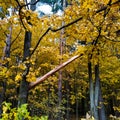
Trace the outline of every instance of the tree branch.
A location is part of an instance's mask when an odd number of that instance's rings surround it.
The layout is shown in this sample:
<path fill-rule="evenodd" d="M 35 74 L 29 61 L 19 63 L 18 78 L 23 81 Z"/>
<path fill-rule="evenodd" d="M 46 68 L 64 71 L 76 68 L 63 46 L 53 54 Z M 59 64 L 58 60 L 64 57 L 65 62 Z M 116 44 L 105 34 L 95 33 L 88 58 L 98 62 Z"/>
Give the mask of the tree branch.
<path fill-rule="evenodd" d="M 81 17 L 77 19 L 65 25 L 64 25 L 57 29 L 54 29 L 50 27 L 47 29 L 39 39 L 35 47 L 31 53 L 30 57 L 33 55 L 39 44 L 43 37 L 51 30 L 52 32 L 56 32 L 61 30 L 62 29 L 67 27 L 75 23 L 76 23 L 82 19 L 84 17 Z"/>
<path fill-rule="evenodd" d="M 45 32 L 40 38 L 37 43 L 30 56 L 31 58 L 32 55 L 32 53 L 33 55 L 38 46 L 43 37 L 51 30 L 52 32 L 56 32 L 71 25 L 78 22 L 79 21 L 83 19 L 83 17 L 79 17 L 79 18 L 65 25 L 60 27 L 61 28 L 55 29 L 54 29 L 50 27 L 45 31 Z M 105 7 L 100 9 L 95 12 L 98 13 L 102 11 L 107 9 L 108 5 L 111 6 L 111 5 L 116 4 L 120 2 L 120 0 L 117 1 L 111 4 L 111 0 L 110 0 L 107 6 L 105 6 Z M 95 44 L 98 43 L 94 41 L 93 40 L 93 45 L 94 43 L 95 42 Z M 108 13 L 108 11 L 105 15 L 105 18 L 106 16 Z M 28 4 L 29 4 L 29 3 L 28 2 Z M 33 4 L 34 6 L 34 3 Z M 98 36 L 99 38 L 99 35 Z"/>
<path fill-rule="evenodd" d="M 110 39 L 109 37 L 105 36 L 103 36 L 105 39 L 113 42 L 120 42 L 120 40 L 118 40 Z"/>
<path fill-rule="evenodd" d="M 13 43 L 14 45 L 14 43 L 19 36 L 22 31 L 22 29 L 20 29 L 20 30 L 16 37 L 11 43 L 11 47 L 12 45 Z"/>
<path fill-rule="evenodd" d="M 62 29 L 72 25 L 72 24 L 76 23 L 81 20 L 83 19 L 83 17 L 79 17 L 79 18 L 65 25 L 60 27 L 61 28 L 55 29 L 50 28 L 52 29 L 49 29 L 53 32 L 56 32 Z"/>
<path fill-rule="evenodd" d="M 49 32 L 50 28 L 50 26 L 43 34 L 39 39 L 35 47 L 32 52 L 31 51 L 30 57 L 31 59 L 31 57 L 34 53 L 38 46 L 43 37 Z"/>
<path fill-rule="evenodd" d="M 34 5 L 41 0 L 38 0 L 33 3 L 29 2 L 31 3 L 26 3 L 25 5 L 21 5 L 19 1 L 17 0 L 15 0 L 17 3 L 19 7 L 19 12 L 20 20 L 25 30 L 26 28 L 21 17 L 21 12 L 22 8 L 27 6 L 28 8 L 28 5 Z"/>
<path fill-rule="evenodd" d="M 109 6 L 111 6 L 119 3 L 120 1 L 120 0 L 113 2 L 111 5 L 110 1 L 107 6 L 105 6 L 102 8 L 96 11 L 96 13 L 102 12 L 103 11 L 107 9 L 109 4 Z"/>
<path fill-rule="evenodd" d="M 77 55 L 71 58 L 67 61 L 63 63 L 57 67 L 47 73 L 41 77 L 37 78 L 36 81 L 29 84 L 29 90 L 33 88 L 42 82 L 49 77 L 55 73 L 69 64 L 78 58 L 84 55 L 82 53 L 81 55 Z"/>

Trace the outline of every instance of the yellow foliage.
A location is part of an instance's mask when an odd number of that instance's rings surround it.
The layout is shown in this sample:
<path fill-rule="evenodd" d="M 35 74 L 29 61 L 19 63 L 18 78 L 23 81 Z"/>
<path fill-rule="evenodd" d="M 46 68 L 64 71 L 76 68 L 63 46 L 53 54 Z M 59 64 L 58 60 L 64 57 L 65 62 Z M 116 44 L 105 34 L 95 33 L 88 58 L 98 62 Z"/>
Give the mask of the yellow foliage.
<path fill-rule="evenodd" d="M 85 89 L 81 87 L 83 86 L 88 89 L 87 79 L 88 81 L 87 68 L 87 59 L 88 55 L 91 55 L 91 61 L 94 65 L 99 63 L 100 65 L 101 82 L 106 86 L 102 88 L 106 89 L 105 87 L 110 88 L 119 89 L 120 67 L 120 61 L 116 56 L 120 54 L 120 42 L 112 42 L 120 40 L 119 32 L 120 28 L 120 19 L 119 4 L 110 6 L 107 5 L 110 0 L 78 0 L 68 1 L 72 3 L 71 4 L 65 10 L 63 15 L 61 16 L 54 15 L 49 17 L 45 16 L 41 18 L 38 18 L 38 14 L 34 12 L 23 7 L 20 14 L 14 14 L 10 19 L 6 18 L 0 20 L 0 33 L 1 37 L 0 44 L 0 58 L 2 58 L 4 53 L 4 49 L 6 45 L 6 36 L 9 32 L 8 28 L 12 24 L 12 32 L 11 43 L 10 58 L 5 58 L 7 59 L 0 62 L 0 81 L 6 77 L 8 85 L 12 84 L 16 86 L 21 79 L 22 81 L 22 75 L 26 69 L 26 65 L 24 64 L 29 64 L 30 66 L 29 72 L 27 76 L 27 81 L 32 82 L 36 81 L 36 78 L 45 74 L 56 66 L 60 64 L 60 60 L 63 62 L 67 60 L 70 56 L 74 56 L 76 54 L 83 54 L 83 57 L 79 59 L 67 67 L 63 71 L 63 80 L 67 80 L 70 79 L 69 84 L 72 90 L 70 96 L 71 104 L 75 103 L 76 96 L 73 93 L 73 89 L 74 87 L 73 82 L 76 78 L 78 80 L 77 85 L 78 89 L 80 85 L 80 89 L 77 93 L 77 98 L 84 97 L 82 93 L 85 93 Z M 34 95 L 39 88 L 41 93 L 43 92 L 41 99 L 45 99 L 46 95 L 46 89 L 48 89 L 48 85 L 50 85 L 51 96 L 55 97 L 57 87 L 58 74 L 54 74 L 56 75 L 49 78 L 49 79 L 35 88 L 36 91 L 33 90 Z M 25 30 L 23 24 L 29 32 L 31 30 L 32 36 L 30 52 L 32 52 L 39 40 L 41 41 L 37 48 L 35 52 L 32 56 L 22 63 L 23 57 Z M 3 1 L 0 0 L 0 6 L 2 6 L 5 13 L 10 6 L 17 8 L 19 8 L 15 0 L 7 0 Z M 81 16 L 82 18 L 81 20 L 67 27 L 60 31 L 55 32 L 49 31 L 41 40 L 41 37 L 45 34 L 46 30 L 50 27 L 54 29 L 60 28 L 63 24 L 66 25 L 75 20 Z M 64 38 L 63 47 L 63 55 L 60 55 L 60 40 Z M 76 42 L 80 40 L 81 41 L 85 41 L 86 43 L 85 45 L 79 44 Z M 105 7 L 108 9 L 96 13 L 96 11 L 101 9 Z M 75 52 L 70 53 L 71 48 L 75 45 Z M 9 63 L 8 68 L 1 66 L 1 64 L 4 64 Z M 19 4 L 24 5 L 24 0 L 21 0 Z M 109 95 L 115 96 L 114 91 Z M 64 93 L 66 91 L 63 85 Z M 116 1 L 117 0 L 112 0 L 112 3 Z M 119 100 L 119 96 L 115 97 Z M 39 97 L 33 96 L 37 99 Z M 114 109 L 119 110 L 118 107 Z M 104 97 L 107 99 L 107 96 Z"/>
<path fill-rule="evenodd" d="M 15 78 L 15 81 L 20 81 L 22 78 L 21 74 L 17 74 Z"/>

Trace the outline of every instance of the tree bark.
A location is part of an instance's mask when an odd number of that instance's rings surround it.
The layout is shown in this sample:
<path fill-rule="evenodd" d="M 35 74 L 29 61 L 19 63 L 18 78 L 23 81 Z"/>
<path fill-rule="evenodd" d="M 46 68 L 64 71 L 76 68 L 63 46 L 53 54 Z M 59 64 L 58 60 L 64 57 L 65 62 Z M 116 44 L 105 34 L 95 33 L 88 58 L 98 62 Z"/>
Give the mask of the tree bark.
<path fill-rule="evenodd" d="M 81 55 L 77 55 L 71 58 L 67 61 L 63 63 L 57 67 L 47 73 L 41 77 L 38 77 L 35 82 L 31 82 L 29 85 L 29 90 L 33 88 L 42 82 L 55 73 L 58 72 L 58 71 L 66 66 L 77 59 L 78 58 L 84 55 L 82 53 Z"/>
<path fill-rule="evenodd" d="M 61 110 L 62 96 L 62 70 L 60 70 L 59 73 L 58 87 L 58 110 L 59 108 L 58 112 L 59 110 L 58 115 L 58 120 L 61 120 L 62 114 Z"/>
<path fill-rule="evenodd" d="M 67 106 L 66 110 L 67 108 L 66 113 L 66 120 L 70 120 L 70 112 L 69 107 L 70 109 L 70 101 L 69 97 L 70 91 L 68 90 L 70 90 L 68 81 L 69 81 L 70 78 L 68 76 L 68 80 L 66 82 L 66 89 L 67 93 L 66 96 L 67 104 L 66 108 Z"/>
<path fill-rule="evenodd" d="M 23 74 L 22 75 L 22 80 L 20 84 L 19 97 L 18 104 L 19 108 L 22 104 L 26 104 L 28 99 L 29 84 L 26 79 L 26 75 L 27 76 L 29 72 L 30 64 L 29 63 L 25 63 L 26 67 L 26 68 Z M 26 30 L 25 33 L 24 45 L 23 56 L 23 62 L 27 61 L 27 58 L 29 58 L 31 54 L 30 51 L 31 43 L 31 39 L 32 33 L 31 32 Z M 35 5 L 30 5 L 30 8 L 33 12 L 35 9 Z M 34 2 L 34 0 L 31 0 L 31 4 L 35 3 Z M 27 5 L 27 1 L 25 1 L 26 3 Z M 30 23 L 29 25 L 31 25 Z"/>
<path fill-rule="evenodd" d="M 79 102 L 77 98 L 76 99 L 76 120 L 79 120 L 79 111 L 78 110 L 79 106 Z"/>
<path fill-rule="evenodd" d="M 61 120 L 62 116 L 63 116 L 61 111 L 62 97 L 62 78 L 63 80 L 62 73 L 62 69 L 60 69 L 59 74 L 58 87 L 58 100 L 59 114 L 58 112 L 59 116 L 58 114 L 58 120 Z M 64 49 L 65 49 L 64 46 L 65 42 L 65 38 L 63 37 L 64 33 L 64 29 L 62 29 L 61 32 L 60 45 L 60 54 L 62 57 L 65 52 Z M 66 0 L 63 0 L 63 2 L 62 6 L 63 10 L 65 9 L 66 5 Z M 60 59 L 60 66 L 62 63 L 62 59 Z M 64 21 L 62 21 L 62 26 L 64 26 Z"/>
<path fill-rule="evenodd" d="M 100 89 L 99 93 L 100 91 L 99 96 L 99 108 L 100 106 L 99 113 L 99 119 L 102 120 L 106 120 L 106 116 L 104 103 L 102 102 L 104 102 L 102 96 L 101 86 L 100 85 Z"/>
<path fill-rule="evenodd" d="M 88 63 L 88 69 L 89 83 L 89 87 L 90 91 L 89 89 L 90 93 L 90 113 L 91 117 L 94 116 L 94 87 L 92 77 L 92 66 L 90 60 Z"/>
<path fill-rule="evenodd" d="M 33 11 L 35 11 L 36 7 L 36 3 L 35 5 L 30 5 L 30 9 Z M 31 0 L 31 4 L 35 3 L 36 0 Z"/>
<path fill-rule="evenodd" d="M 3 81 L 0 83 L 0 86 L 2 86 L 2 91 L 0 91 L 0 119 L 2 116 L 2 103 L 4 102 L 5 98 L 6 86 L 6 82 L 5 81 L 7 80 Z"/>
<path fill-rule="evenodd" d="M 99 64 L 95 65 L 95 99 L 94 97 L 95 102 L 94 115 L 95 120 L 99 120 L 98 108 L 99 106 L 99 100 L 100 88 L 100 84 L 99 71 L 99 65 L 97 65 Z"/>
<path fill-rule="evenodd" d="M 10 58 L 10 55 L 11 43 L 12 30 L 12 26 L 9 27 L 9 32 L 11 33 L 7 34 L 6 43 L 6 45 L 3 52 L 4 54 L 2 58 L 3 62 L 6 58 Z M 5 77 L 4 79 L 1 83 L 0 86 L 2 87 L 2 91 L 0 91 L 0 118 L 2 114 L 2 104 L 5 99 L 5 95 L 7 83 L 6 82 L 7 79 Z M 4 66 L 7 68 L 8 68 L 9 61 L 8 63 L 7 61 L 7 64 L 6 62 Z M 1 64 L 1 66 L 2 66 L 2 65 Z"/>
<path fill-rule="evenodd" d="M 22 80 L 20 84 L 20 88 L 19 95 L 18 105 L 19 107 L 23 104 L 27 103 L 28 95 L 28 85 L 29 85 L 27 81 L 26 82 L 26 77 L 29 72 L 29 63 L 26 64 L 26 69 L 23 74 L 22 76 Z M 24 46 L 24 50 L 23 61 L 26 61 L 26 58 L 30 56 L 30 52 L 31 42 L 31 32 L 27 31 L 25 33 Z"/>

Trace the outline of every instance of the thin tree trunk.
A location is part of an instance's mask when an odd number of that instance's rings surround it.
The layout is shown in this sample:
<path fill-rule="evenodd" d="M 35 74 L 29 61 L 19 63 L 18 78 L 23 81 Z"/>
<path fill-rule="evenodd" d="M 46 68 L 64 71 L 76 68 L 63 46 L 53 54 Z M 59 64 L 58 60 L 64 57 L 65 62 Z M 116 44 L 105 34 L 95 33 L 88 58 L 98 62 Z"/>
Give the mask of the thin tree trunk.
<path fill-rule="evenodd" d="M 61 114 L 61 110 L 62 96 L 62 70 L 60 70 L 59 73 L 58 88 L 58 107 L 59 111 L 58 116 L 58 120 L 61 120 L 62 114 L 61 116 L 62 112 Z"/>
<path fill-rule="evenodd" d="M 61 114 L 61 110 L 60 106 L 61 108 L 62 96 L 62 70 L 60 70 L 59 73 L 58 88 L 58 107 L 59 111 L 58 116 L 58 120 L 61 120 L 62 114 L 61 116 L 62 112 Z M 60 54 L 62 57 L 63 53 L 63 41 L 64 37 L 63 39 L 64 29 L 62 29 L 60 41 Z M 60 66 L 62 63 L 62 59 L 60 59 Z"/>
<path fill-rule="evenodd" d="M 62 99 L 62 68 L 59 72 L 59 76 L 58 85 L 58 103 L 59 111 L 58 120 L 61 120 L 62 116 L 63 116 L 61 110 L 60 105 L 61 107 Z M 64 52 L 64 48 L 65 38 L 63 37 L 64 33 L 64 29 L 62 29 L 61 32 L 60 45 L 60 55 L 62 56 Z M 63 6 L 62 4 L 63 9 L 63 11 L 66 6 L 65 2 L 67 1 L 65 0 L 63 0 Z M 62 59 L 60 59 L 60 66 L 62 63 Z M 62 23 L 62 26 L 64 26 L 64 20 Z"/>
<path fill-rule="evenodd" d="M 70 120 L 70 112 L 69 107 L 70 109 L 69 99 L 70 101 L 69 96 L 70 93 L 69 88 L 69 83 L 68 82 L 70 78 L 68 76 L 68 80 L 66 82 L 66 86 L 67 96 L 66 94 L 67 100 L 67 109 L 66 107 L 67 110 L 66 115 L 66 119 L 69 120 Z"/>
<path fill-rule="evenodd" d="M 99 119 L 102 120 L 106 120 L 106 116 L 104 103 L 102 102 L 104 102 L 102 96 L 101 86 L 100 85 L 100 89 L 99 100 L 99 108 L 100 106 L 99 113 Z"/>
<path fill-rule="evenodd" d="M 76 120 L 79 120 L 79 110 L 78 112 L 79 102 L 77 98 L 76 99 Z"/>
<path fill-rule="evenodd" d="M 36 8 L 36 5 L 30 5 L 30 8 L 33 12 Z M 31 0 L 31 4 L 35 3 L 37 1 L 35 0 Z"/>
<path fill-rule="evenodd" d="M 100 88 L 100 84 L 99 71 L 99 65 L 97 65 L 99 64 L 95 65 L 95 103 L 94 114 L 95 120 L 99 120 L 99 116 L 98 111 L 99 102 Z"/>
<path fill-rule="evenodd" d="M 48 108 L 50 108 L 50 93 L 51 91 L 50 90 L 51 86 L 49 82 L 48 88 L 47 92 L 48 90 Z M 48 120 L 52 119 L 51 118 L 51 114 L 49 110 L 48 112 Z"/>
<path fill-rule="evenodd" d="M 6 45 L 3 52 L 4 54 L 2 58 L 3 62 L 6 58 L 10 58 L 10 54 L 11 42 L 12 30 L 12 26 L 10 26 L 9 29 L 10 33 L 8 34 L 7 35 L 6 41 Z M 2 91 L 0 91 L 0 118 L 2 114 L 2 104 L 5 99 L 5 95 L 7 83 L 6 82 L 7 79 L 5 77 L 4 80 L 1 82 L 0 86 L 2 87 Z M 7 69 L 8 67 L 9 62 L 8 62 L 4 65 Z"/>
<path fill-rule="evenodd" d="M 90 91 L 89 89 L 90 93 L 90 113 L 91 117 L 94 116 L 94 87 L 92 77 L 92 66 L 90 61 L 88 64 L 88 69 L 89 81 L 89 85 Z"/>
<path fill-rule="evenodd" d="M 74 89 L 75 101 L 75 113 L 76 115 L 75 116 L 76 120 L 78 120 L 78 101 L 77 94 L 78 92 L 77 83 L 76 79 L 77 81 L 76 75 L 74 75 Z M 74 74 L 75 74 L 75 73 L 74 72 Z"/>
<path fill-rule="evenodd" d="M 2 104 L 5 99 L 6 86 L 6 79 L 4 82 L 3 80 L 0 84 L 1 87 L 2 85 L 2 91 L 0 91 L 0 119 L 2 116 Z"/>

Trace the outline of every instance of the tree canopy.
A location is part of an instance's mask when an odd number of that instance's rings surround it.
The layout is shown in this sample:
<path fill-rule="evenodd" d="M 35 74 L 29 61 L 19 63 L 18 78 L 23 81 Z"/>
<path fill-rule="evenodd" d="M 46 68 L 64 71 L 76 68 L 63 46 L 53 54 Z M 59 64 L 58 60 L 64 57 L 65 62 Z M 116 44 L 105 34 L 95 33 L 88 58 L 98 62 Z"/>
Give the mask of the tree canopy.
<path fill-rule="evenodd" d="M 85 115 L 85 112 L 90 111 L 90 115 L 94 117 L 97 120 L 107 120 L 103 118 L 104 108 L 106 109 L 106 116 L 112 114 L 116 116 L 120 116 L 120 0 L 74 0 L 70 1 L 58 0 L 60 1 L 52 0 L 41 0 L 40 2 L 57 5 L 59 6 L 56 10 L 62 7 L 63 13 L 61 16 L 55 14 L 39 17 L 37 12 L 30 6 L 38 4 L 39 0 L 33 0 L 28 2 L 27 0 L 6 0 L 4 1 L 0 0 L 0 38 L 1 36 L 0 45 L 0 109 L 0 114 L 2 117 L 2 105 L 3 101 L 12 102 L 12 107 L 16 107 L 22 104 L 28 103 L 28 108 L 32 116 L 34 116 L 36 111 L 40 111 L 40 116 L 45 115 L 49 116 L 49 119 L 56 119 L 59 115 L 59 111 L 64 111 L 61 116 L 61 120 L 64 115 L 68 115 L 65 119 L 69 119 L 69 114 L 73 109 L 78 116 L 78 111 L 80 115 Z M 60 73 L 62 75 L 62 84 L 61 88 L 62 94 L 62 101 L 60 106 L 58 106 L 58 94 L 59 88 L 58 81 Z M 65 2 L 66 6 L 61 2 Z M 79 108 L 83 108 L 82 112 Z M 62 73 L 59 72 L 62 68 Z M 87 97 L 89 93 L 90 97 Z M 90 106 L 88 103 L 90 100 Z"/>

